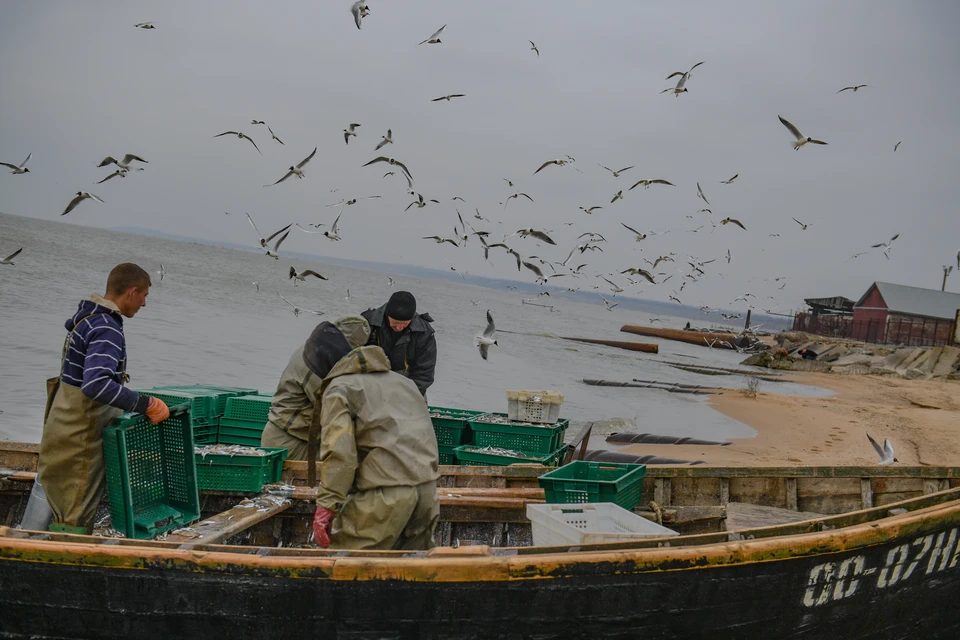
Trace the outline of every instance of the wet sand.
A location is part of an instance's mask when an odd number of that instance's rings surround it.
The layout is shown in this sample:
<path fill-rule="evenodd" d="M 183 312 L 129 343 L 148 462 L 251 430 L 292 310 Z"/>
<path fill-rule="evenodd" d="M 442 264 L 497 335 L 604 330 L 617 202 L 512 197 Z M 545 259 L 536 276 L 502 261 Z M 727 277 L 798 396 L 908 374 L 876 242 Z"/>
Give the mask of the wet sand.
<path fill-rule="evenodd" d="M 691 460 L 705 460 L 708 464 L 721 466 L 872 465 L 879 461 L 865 434 L 867 430 L 880 443 L 889 437 L 899 462 L 910 465 L 947 466 L 960 465 L 960 381 L 906 380 L 887 377 L 803 373 L 790 375 L 791 381 L 822 387 L 837 394 L 827 398 L 805 397 L 773 393 L 775 384 L 762 384 L 757 399 L 729 390 L 708 400 L 714 409 L 755 429 L 757 437 L 731 440 L 729 446 L 667 445 L 632 445 L 617 449 L 626 453 L 647 454 Z"/>

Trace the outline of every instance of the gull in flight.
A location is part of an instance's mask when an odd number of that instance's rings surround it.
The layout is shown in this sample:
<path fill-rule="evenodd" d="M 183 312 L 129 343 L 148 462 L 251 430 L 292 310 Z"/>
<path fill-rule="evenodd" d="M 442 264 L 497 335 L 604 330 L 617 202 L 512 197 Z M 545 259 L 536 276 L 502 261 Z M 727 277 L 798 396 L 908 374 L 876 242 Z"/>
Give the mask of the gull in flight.
<path fill-rule="evenodd" d="M 569 155 L 567 160 L 559 159 L 546 161 L 534 172 L 534 176 L 541 171 L 541 170 L 550 165 L 555 165 L 560 167 L 564 166 L 568 164 L 572 164 L 574 161 Z"/>
<path fill-rule="evenodd" d="M 482 301 L 482 299 L 475 301 L 471 300 L 471 303 L 475 306 L 479 306 L 479 305 Z"/>
<path fill-rule="evenodd" d="M 412 187 L 413 180 L 411 174 L 405 165 L 399 161 L 398 161 L 393 158 L 389 158 L 384 156 L 380 156 L 361 166 L 365 167 L 380 162 L 385 162 L 393 166 L 398 166 L 403 172 L 408 182 L 408 188 Z"/>
<path fill-rule="evenodd" d="M 701 61 L 692 66 L 688 71 L 684 72 L 682 71 L 674 72 L 667 76 L 664 80 L 668 80 L 676 76 L 680 76 L 687 79 L 691 76 L 691 72 L 706 61 Z"/>
<path fill-rule="evenodd" d="M 283 228 L 275 232 L 268 237 L 263 236 L 256 226 L 249 213 L 245 213 L 249 222 L 256 232 L 259 238 L 259 243 L 261 248 L 269 248 L 270 241 L 274 238 L 288 230 L 292 225 L 289 224 Z"/>
<path fill-rule="evenodd" d="M 358 0 L 351 5 L 350 11 L 353 17 L 358 30 L 361 29 L 362 18 L 366 17 L 370 12 L 365 0 Z"/>
<path fill-rule="evenodd" d="M 235 131 L 226 131 L 213 137 L 219 137 L 227 135 L 234 135 L 241 139 L 245 139 L 249 141 L 258 151 L 262 156 L 262 153 L 259 148 L 256 144 L 251 137 L 241 132 Z"/>
<path fill-rule="evenodd" d="M 422 239 L 429 239 L 433 240 L 438 244 L 449 243 L 459 248 L 459 245 L 456 240 L 448 238 L 444 238 L 436 235 L 434 236 L 423 237 Z"/>
<path fill-rule="evenodd" d="M 279 237 L 271 249 L 268 247 L 264 247 L 267 253 L 264 254 L 277 260 L 280 258 L 278 253 L 279 247 L 285 239 L 286 239 L 290 232 L 288 229 L 284 234 Z"/>
<path fill-rule="evenodd" d="M 76 208 L 80 203 L 86 199 L 92 199 L 103 204 L 104 201 L 94 194 L 86 192 L 77 192 L 76 194 L 68 204 L 64 211 L 60 214 L 61 216 L 66 215 Z"/>
<path fill-rule="evenodd" d="M 419 208 L 424 208 L 427 204 L 422 194 L 418 194 L 418 199 L 409 204 L 406 208 L 405 211 L 410 209 L 411 207 L 416 206 Z M 433 202 L 439 204 L 439 201 L 435 199 L 430 199 L 429 202 Z"/>
<path fill-rule="evenodd" d="M 166 273 L 166 272 L 161 262 L 160 264 L 160 269 L 156 272 L 160 277 L 160 281 L 162 282 Z"/>
<path fill-rule="evenodd" d="M 536 51 L 538 58 L 540 55 L 538 48 L 532 40 L 530 41 L 529 41 L 531 45 L 531 50 Z"/>
<path fill-rule="evenodd" d="M 605 277 L 600 275 L 600 278 L 606 281 L 611 287 L 611 291 L 615 294 L 624 292 L 624 289 L 614 283 Z"/>
<path fill-rule="evenodd" d="M 465 276 L 459 271 L 457 269 L 453 264 L 452 262 L 445 258 L 446 262 L 447 261 L 450 266 L 450 270 L 456 273 L 460 276 L 463 281 L 465 281 Z"/>
<path fill-rule="evenodd" d="M 612 302 L 608 300 L 601 295 L 600 297 L 604 304 L 607 311 L 612 311 L 617 305 L 618 307 L 619 302 Z"/>
<path fill-rule="evenodd" d="M 278 138 L 272 130 L 272 129 L 268 124 L 267 126 L 268 130 L 271 135 L 272 139 L 285 146 L 285 144 L 282 140 Z"/>
<path fill-rule="evenodd" d="M 338 234 L 338 224 L 340 217 L 342 214 L 342 209 L 341 212 L 337 217 L 332 225 L 330 230 L 323 233 L 327 238 L 334 241 L 338 241 L 341 239 Z"/>
<path fill-rule="evenodd" d="M 533 202 L 533 199 L 526 193 L 519 192 L 508 196 L 504 203 L 504 208 L 505 210 L 510 199 L 517 198 L 520 196 L 526 197 L 529 201 Z"/>
<path fill-rule="evenodd" d="M 732 184 L 734 181 L 739 175 L 740 174 L 735 174 L 735 175 L 727 180 L 721 181 L 719 182 L 722 184 Z"/>
<path fill-rule="evenodd" d="M 745 226 L 738 220 L 731 217 L 728 217 L 722 220 L 721 219 L 721 224 L 725 225 L 729 223 L 735 224 L 735 225 L 740 227 L 741 229 L 746 230 Z"/>
<path fill-rule="evenodd" d="M 635 234 L 635 241 L 640 242 L 647 238 L 647 234 L 644 234 L 629 226 L 621 222 L 621 225 L 628 230 Z"/>
<path fill-rule="evenodd" d="M 805 232 L 809 226 L 814 223 L 809 223 L 805 224 L 801 222 L 795 218 L 792 218 L 801 228 Z"/>
<path fill-rule="evenodd" d="M 388 287 L 393 287 L 395 283 L 395 282 L 394 278 L 390 277 L 388 277 Z"/>
<path fill-rule="evenodd" d="M 295 286 L 299 280 L 305 282 L 307 276 L 313 276 L 322 280 L 329 280 L 326 277 L 314 271 L 309 269 L 299 272 L 291 265 L 289 272 L 289 279 L 293 279 Z"/>
<path fill-rule="evenodd" d="M 483 332 L 476 335 L 476 342 L 482 359 L 488 360 L 488 350 L 491 345 L 499 346 L 495 336 L 495 324 L 489 309 L 486 311 L 487 325 Z"/>
<path fill-rule="evenodd" d="M 22 247 L 17 250 L 11 254 L 1 260 L 0 259 L 0 264 L 5 265 L 9 265 L 13 266 L 14 264 L 13 260 L 22 252 L 23 248 Z"/>
<path fill-rule="evenodd" d="M 439 38 L 441 34 L 445 29 L 447 25 L 445 24 L 435 32 L 428 38 L 418 43 L 418 46 L 424 44 L 438 44 L 442 42 Z"/>
<path fill-rule="evenodd" d="M 298 306 L 292 303 L 285 298 L 276 290 L 277 295 L 288 305 L 293 308 L 294 315 L 298 317 L 301 312 L 310 313 L 319 316 L 323 315 L 323 312 L 313 310 Z"/>
<path fill-rule="evenodd" d="M 586 208 L 581 206 L 580 209 L 581 210 L 588 214 L 592 214 L 594 210 L 601 209 L 602 209 L 602 206 L 593 206 L 589 208 Z"/>
<path fill-rule="evenodd" d="M 641 179 L 628 189 L 631 190 L 638 186 L 643 185 L 644 189 L 648 189 L 650 185 L 657 184 L 662 184 L 672 186 L 676 186 L 672 183 L 663 179 Z"/>
<path fill-rule="evenodd" d="M 840 93 L 849 90 L 856 92 L 861 88 L 870 86 L 866 84 L 858 84 L 860 85 L 847 86 L 836 92 L 836 93 Z"/>
<path fill-rule="evenodd" d="M 266 125 L 266 122 L 262 120 L 252 119 L 251 122 L 252 125 Z"/>
<path fill-rule="evenodd" d="M 465 97 L 465 94 L 447 94 L 447 95 L 432 99 L 431 101 L 435 102 L 444 101 L 444 100 L 449 102 L 453 98 Z"/>
<path fill-rule="evenodd" d="M 634 167 L 634 165 L 629 166 L 615 171 L 606 166 L 597 164 L 608 171 L 612 173 L 613 177 L 619 177 L 621 173 L 622 173 Z"/>
<path fill-rule="evenodd" d="M 732 258 L 730 249 L 728 247 L 726 254 L 726 259 L 728 264 L 730 264 Z"/>
<path fill-rule="evenodd" d="M 889 465 L 895 462 L 900 462 L 894 455 L 894 452 L 892 444 L 889 439 L 885 439 L 882 448 L 877 442 L 868 432 L 866 432 L 867 438 L 880 459 L 879 465 L 884 466 Z"/>
<path fill-rule="evenodd" d="M 850 260 L 855 259 L 861 255 L 865 255 L 869 252 L 863 251 L 865 252 L 860 252 L 856 253 L 845 261 L 846 263 Z"/>
<path fill-rule="evenodd" d="M 674 262 L 673 258 L 666 255 L 662 255 L 657 258 L 652 262 L 646 259 L 643 260 L 651 265 L 651 269 L 655 269 L 660 262 L 665 262 L 667 261 Z"/>
<path fill-rule="evenodd" d="M 556 245 L 556 242 L 549 237 L 546 232 L 530 228 L 531 229 L 521 229 L 516 232 L 523 238 L 530 236 L 547 243 L 551 245 Z"/>
<path fill-rule="evenodd" d="M 899 233 L 896 233 L 888 242 L 871 245 L 871 248 L 879 248 L 883 247 L 884 249 L 883 253 L 886 258 L 889 259 L 889 252 L 891 251 L 893 242 L 899 237 Z"/>
<path fill-rule="evenodd" d="M 537 275 L 537 282 L 541 284 L 545 283 L 547 280 L 540 268 L 535 265 L 531 263 L 526 261 L 522 261 L 522 265 L 532 272 Z"/>
<path fill-rule="evenodd" d="M 313 158 L 317 151 L 317 146 L 315 148 L 310 155 L 309 155 L 299 163 L 297 165 L 289 167 L 288 172 L 280 179 L 271 185 L 263 185 L 266 186 L 274 186 L 284 181 L 291 176 L 295 174 L 298 178 L 302 179 L 304 175 L 302 168 Z"/>
<path fill-rule="evenodd" d="M 144 22 L 142 23 L 134 24 L 135 28 L 146 29 L 155 29 L 156 27 L 154 26 L 152 22 Z"/>
<path fill-rule="evenodd" d="M 130 170 L 130 166 L 133 161 L 139 161 L 147 164 L 147 161 L 133 154 L 128 153 L 123 156 L 122 161 L 118 161 L 111 156 L 108 156 L 99 163 L 98 167 L 103 167 L 114 163 L 118 168 Z"/>
<path fill-rule="evenodd" d="M 701 199 L 709 206 L 711 206 L 704 194 L 701 187 L 700 186 L 698 181 L 697 184 L 697 196 Z"/>
<path fill-rule="evenodd" d="M 96 184 L 101 184 L 115 177 L 119 177 L 124 178 L 128 173 L 128 169 L 117 169 L 116 171 L 110 174 L 102 180 L 97 182 Z"/>
<path fill-rule="evenodd" d="M 674 88 L 669 88 L 665 89 L 660 92 L 661 94 L 671 92 L 677 97 L 684 92 L 688 92 L 688 89 L 684 86 L 688 78 L 688 74 L 682 74 L 677 84 Z M 676 75 L 676 72 L 670 76 Z"/>
<path fill-rule="evenodd" d="M 257 292 L 261 291 L 260 290 L 259 282 L 257 281 L 253 281 L 252 284 L 255 285 Z"/>
<path fill-rule="evenodd" d="M 621 200 L 623 199 L 623 195 L 622 190 L 619 190 L 613 197 L 610 202 L 611 204 L 617 201 L 617 200 Z"/>
<path fill-rule="evenodd" d="M 380 149 L 387 144 L 393 144 L 392 135 L 392 129 L 388 129 L 387 134 L 383 136 L 382 141 L 375 147 L 375 151 Z"/>
<path fill-rule="evenodd" d="M 10 168 L 13 175 L 18 175 L 28 173 L 31 171 L 25 166 L 32 157 L 32 151 L 20 165 L 14 165 L 10 163 L 0 162 L 0 165 Z"/>
<path fill-rule="evenodd" d="M 902 141 L 898 141 L 895 145 L 893 149 L 893 150 L 895 153 L 900 145 L 901 145 Z"/>
<path fill-rule="evenodd" d="M 960 269 L 960 250 L 958 250 L 956 258 L 957 258 L 957 267 L 959 271 Z"/>
<path fill-rule="evenodd" d="M 644 269 L 640 268 L 628 268 L 630 269 L 622 270 L 621 274 L 639 275 L 645 278 L 648 282 L 652 284 L 656 284 L 654 277 L 650 272 Z"/>
<path fill-rule="evenodd" d="M 678 303 L 678 304 L 682 304 L 682 302 L 676 297 L 672 295 L 669 295 L 668 298 L 669 299 Z"/>
<path fill-rule="evenodd" d="M 343 129 L 344 138 L 346 144 L 349 144 L 349 140 L 351 136 L 356 137 L 357 133 L 355 132 L 356 128 L 362 126 L 357 123 L 350 123 L 348 129 Z"/>
<path fill-rule="evenodd" d="M 803 136 L 797 128 L 797 127 L 782 117 L 778 115 L 780 122 L 794 135 L 795 139 L 792 143 L 794 149 L 797 150 L 808 143 L 823 145 L 827 145 L 828 143 L 808 137 Z"/>

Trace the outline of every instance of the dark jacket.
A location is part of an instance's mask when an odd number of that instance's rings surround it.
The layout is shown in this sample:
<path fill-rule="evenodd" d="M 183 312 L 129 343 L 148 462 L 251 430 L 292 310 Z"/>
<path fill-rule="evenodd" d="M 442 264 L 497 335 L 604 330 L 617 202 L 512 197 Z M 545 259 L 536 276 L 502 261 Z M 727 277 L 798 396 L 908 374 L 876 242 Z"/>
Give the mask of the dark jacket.
<path fill-rule="evenodd" d="M 391 369 L 405 376 L 414 382 L 423 396 L 434 381 L 437 353 L 434 330 L 429 321 L 420 314 L 415 314 L 407 328 L 398 334 L 391 330 L 385 314 L 385 305 L 375 309 L 369 309 L 361 314 L 370 324 L 370 336 L 366 344 L 380 346 L 390 359 Z"/>

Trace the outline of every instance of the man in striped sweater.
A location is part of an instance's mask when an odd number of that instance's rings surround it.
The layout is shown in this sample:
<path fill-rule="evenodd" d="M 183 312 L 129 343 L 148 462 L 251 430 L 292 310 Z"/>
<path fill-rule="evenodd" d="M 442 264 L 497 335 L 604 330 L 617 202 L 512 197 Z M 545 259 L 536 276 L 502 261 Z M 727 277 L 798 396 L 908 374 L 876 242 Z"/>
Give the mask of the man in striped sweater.
<path fill-rule="evenodd" d="M 124 263 L 115 267 L 108 276 L 106 292 L 103 296 L 95 294 L 80 303 L 77 311 L 64 323 L 68 333 L 64 345 L 59 387 L 48 401 L 39 453 L 38 479 L 46 494 L 54 519 L 51 529 L 76 533 L 91 533 L 97 508 L 106 487 L 102 446 L 102 429 L 124 411 L 144 413 L 154 425 L 170 416 L 167 406 L 157 398 L 139 394 L 125 387 L 126 351 L 122 317 L 132 318 L 145 305 L 151 282 L 149 274 L 136 264 Z"/>

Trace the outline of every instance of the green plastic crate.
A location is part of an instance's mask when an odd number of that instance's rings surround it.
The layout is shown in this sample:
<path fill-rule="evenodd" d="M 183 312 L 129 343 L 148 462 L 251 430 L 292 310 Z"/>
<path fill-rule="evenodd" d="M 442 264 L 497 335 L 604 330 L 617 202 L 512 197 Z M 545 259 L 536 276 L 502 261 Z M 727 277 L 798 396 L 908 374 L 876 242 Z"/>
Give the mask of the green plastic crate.
<path fill-rule="evenodd" d="M 258 393 L 258 389 L 233 387 L 203 384 L 198 384 L 194 385 L 181 385 L 163 386 L 155 387 L 155 389 L 159 389 L 211 395 L 215 397 L 215 416 L 223 415 L 229 398 L 236 396 L 254 395 Z"/>
<path fill-rule="evenodd" d="M 283 462 L 289 454 L 285 448 L 269 448 L 255 447 L 271 453 L 263 456 L 255 455 L 243 455 L 209 454 L 205 456 L 195 452 L 198 488 L 202 490 L 257 492 L 262 490 L 263 485 L 280 481 L 282 472 Z"/>
<path fill-rule="evenodd" d="M 643 478 L 645 474 L 646 465 L 584 461 L 575 461 L 539 477 L 538 482 L 545 492 L 546 502 L 555 504 L 612 502 L 625 509 L 633 509 L 640 501 Z"/>
<path fill-rule="evenodd" d="M 454 449 L 457 458 L 461 466 L 508 466 L 514 464 L 541 464 L 545 466 L 556 466 L 558 458 L 567 450 L 565 446 L 562 451 L 556 451 L 546 454 L 534 453 L 520 450 L 524 457 L 505 456 L 469 450 L 479 445 L 462 445 Z"/>
<path fill-rule="evenodd" d="M 432 406 L 428 407 L 436 436 L 438 445 L 454 447 L 471 442 L 468 420 L 484 414 L 484 412 Z"/>
<path fill-rule="evenodd" d="M 561 419 L 554 425 L 543 425 L 524 423 L 508 423 L 486 422 L 482 419 L 486 416 L 496 416 L 505 418 L 505 414 L 491 413 L 469 420 L 473 443 L 480 446 L 490 446 L 539 454 L 552 453 L 562 445 L 565 432 L 569 424 L 569 420 Z"/>
<path fill-rule="evenodd" d="M 455 447 L 446 445 L 438 445 L 439 455 L 439 464 L 444 465 L 456 465 L 458 464 Z"/>
<path fill-rule="evenodd" d="M 269 413 L 272 402 L 272 396 L 260 395 L 247 395 L 230 398 L 227 401 L 223 417 L 228 419 L 258 422 L 262 424 L 266 424 L 269 418 Z"/>
<path fill-rule="evenodd" d="M 137 393 L 144 394 L 158 398 L 169 406 L 173 406 L 185 403 L 190 403 L 191 414 L 194 420 L 203 419 L 215 421 L 219 415 L 217 411 L 217 395 L 212 393 L 194 390 L 187 391 L 182 389 L 156 388 L 152 389 L 136 389 Z"/>
<path fill-rule="evenodd" d="M 261 443 L 261 438 L 260 434 L 252 435 L 237 435 L 229 433 L 218 433 L 217 439 L 217 443 L 222 444 L 234 444 L 255 447 L 259 447 Z"/>
<path fill-rule="evenodd" d="M 103 431 L 103 447 L 112 526 L 129 538 L 144 539 L 152 538 L 169 530 L 184 526 L 200 518 L 196 471 L 193 456 L 194 445 L 189 404 L 170 407 L 170 417 L 157 425 L 151 425 L 144 415 L 126 413 Z"/>

